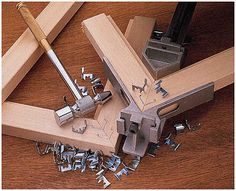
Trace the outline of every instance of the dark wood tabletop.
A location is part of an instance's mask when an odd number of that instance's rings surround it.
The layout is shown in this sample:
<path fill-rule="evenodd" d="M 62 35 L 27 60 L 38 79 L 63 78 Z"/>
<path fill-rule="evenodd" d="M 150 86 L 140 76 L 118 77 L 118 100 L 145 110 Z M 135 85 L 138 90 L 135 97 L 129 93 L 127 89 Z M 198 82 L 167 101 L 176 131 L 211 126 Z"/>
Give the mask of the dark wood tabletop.
<path fill-rule="evenodd" d="M 163 136 L 173 130 L 173 125 L 176 121 L 187 119 L 193 123 L 201 123 L 201 128 L 194 132 L 190 132 L 179 135 L 175 138 L 176 142 L 183 143 L 176 152 L 171 151 L 168 146 L 161 146 L 155 158 L 144 156 L 137 170 L 124 177 L 118 182 L 111 171 L 105 175 L 111 183 L 110 188 L 143 188 L 234 188 L 234 85 L 230 85 L 216 92 L 214 100 L 186 112 L 171 119 L 166 123 Z M 85 65 L 87 72 L 92 72 L 101 77 L 102 81 L 106 80 L 101 61 L 94 49 L 81 29 L 81 22 L 85 19 L 104 12 L 112 17 L 123 33 L 130 19 L 138 15 L 156 18 L 158 30 L 166 31 L 177 3 L 124 3 L 114 2 L 100 3 L 90 2 L 83 5 L 59 35 L 53 43 L 55 51 L 73 78 L 79 79 L 80 68 Z M 95 173 L 88 171 L 82 173 L 78 171 L 61 173 L 53 163 L 52 155 L 39 156 L 35 151 L 35 142 L 19 138 L 3 135 L 2 140 L 2 188 L 102 188 L 102 184 L 97 184 Z M 192 37 L 191 45 L 186 45 L 188 52 L 184 66 L 189 65 L 234 46 L 234 3 L 198 3 L 192 21 L 188 34 Z M 70 94 L 60 78 L 47 57 L 43 55 L 20 83 L 7 100 L 40 107 L 54 109 L 59 107 L 63 104 L 62 96 L 67 95 L 71 99 Z M 15 7 L 16 3 L 3 2 L 2 7 L 2 55 L 7 51 L 27 27 Z M 47 3 L 26 3 L 35 17 L 43 10 Z"/>

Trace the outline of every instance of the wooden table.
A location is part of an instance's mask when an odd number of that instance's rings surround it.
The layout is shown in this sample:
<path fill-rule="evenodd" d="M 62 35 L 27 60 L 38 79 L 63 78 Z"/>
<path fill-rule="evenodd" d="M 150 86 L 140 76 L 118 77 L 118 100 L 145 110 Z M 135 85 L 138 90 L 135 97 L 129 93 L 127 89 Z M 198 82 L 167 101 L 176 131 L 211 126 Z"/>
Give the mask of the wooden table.
<path fill-rule="evenodd" d="M 136 172 L 127 176 L 123 176 L 121 181 L 117 181 L 112 173 L 107 173 L 107 177 L 112 184 L 110 188 L 195 188 L 234 188 L 234 182 L 234 106 L 234 86 L 232 85 L 216 92 L 214 100 L 173 118 L 167 122 L 163 134 L 163 138 L 169 131 L 173 131 L 173 123 L 186 118 L 193 123 L 201 123 L 201 130 L 178 135 L 175 141 L 183 143 L 177 152 L 173 152 L 166 146 L 162 146 L 158 151 L 158 155 L 154 158 L 145 156 Z M 104 74 L 102 64 L 94 49 L 82 31 L 80 25 L 83 20 L 103 12 L 112 17 L 123 33 L 130 19 L 137 15 L 157 18 L 158 29 L 166 31 L 172 15 L 175 9 L 176 3 L 85 3 L 60 34 L 53 44 L 55 50 L 70 74 L 81 82 L 79 75 L 82 66 L 86 66 L 86 71 L 95 73 L 105 82 L 106 78 Z M 60 173 L 54 165 L 51 154 L 41 157 L 36 153 L 33 141 L 2 135 L 2 182 L 3 188 L 99 188 L 103 188 L 95 181 L 95 174 L 87 170 L 84 174 L 78 171 L 72 172 Z M 234 3 L 198 3 L 196 9 L 189 32 L 193 39 L 191 45 L 187 45 L 188 53 L 184 66 L 189 65 L 233 46 L 234 42 Z M 68 95 L 68 100 L 73 100 L 65 85 L 60 85 L 62 81 L 47 57 L 43 55 L 10 96 L 7 100 L 30 105 L 53 109 L 58 108 L 63 104 L 62 95 Z M 27 27 L 15 9 L 16 3 L 2 3 L 2 55 L 6 52 Z M 27 3 L 34 16 L 40 13 L 47 3 Z"/>

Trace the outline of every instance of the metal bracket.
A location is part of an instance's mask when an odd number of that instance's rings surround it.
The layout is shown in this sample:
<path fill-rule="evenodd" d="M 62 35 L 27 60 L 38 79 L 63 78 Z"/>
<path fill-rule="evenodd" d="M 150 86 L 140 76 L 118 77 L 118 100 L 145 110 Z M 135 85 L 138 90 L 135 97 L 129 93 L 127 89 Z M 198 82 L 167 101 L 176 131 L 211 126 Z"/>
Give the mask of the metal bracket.
<path fill-rule="evenodd" d="M 214 91 L 214 84 L 212 83 L 207 84 L 179 96 L 142 112 L 140 110 L 127 89 L 109 61 L 105 56 L 103 60 L 105 71 L 106 74 L 113 86 L 120 96 L 124 99 L 128 106 L 128 107 L 122 109 L 117 120 L 117 132 L 126 136 L 126 139 L 123 146 L 123 151 L 128 154 L 141 156 L 145 156 L 144 155 L 148 146 L 149 142 L 158 143 L 164 125 L 166 120 L 167 119 L 180 113 L 192 108 L 205 102 L 209 101 L 213 99 Z M 160 116 L 160 111 L 165 108 L 173 104 L 177 104 L 178 106 L 175 110 L 168 113 L 164 115 Z"/>

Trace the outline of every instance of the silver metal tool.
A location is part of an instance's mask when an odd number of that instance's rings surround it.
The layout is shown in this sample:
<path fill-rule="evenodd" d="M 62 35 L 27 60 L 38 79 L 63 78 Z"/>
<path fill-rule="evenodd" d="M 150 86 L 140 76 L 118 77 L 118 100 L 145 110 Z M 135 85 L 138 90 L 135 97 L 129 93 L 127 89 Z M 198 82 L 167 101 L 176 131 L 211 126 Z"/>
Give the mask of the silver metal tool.
<path fill-rule="evenodd" d="M 164 76 L 174 72 L 180 69 L 182 62 L 183 64 L 184 57 L 186 53 L 184 43 L 188 28 L 190 22 L 195 9 L 196 3 L 192 2 L 181 2 L 178 3 L 167 32 L 165 33 L 155 30 L 153 36 L 154 37 L 147 42 L 146 46 L 143 51 L 142 56 L 142 60 L 145 65 L 149 71 L 156 80 Z"/>
<path fill-rule="evenodd" d="M 163 99 L 164 97 L 168 96 L 169 93 L 162 87 L 161 86 L 162 80 L 159 80 L 155 85 L 154 89 L 156 90 L 156 94 L 157 93 L 161 92 L 162 94 Z"/>
<path fill-rule="evenodd" d="M 170 132 L 169 134 L 165 139 L 164 144 L 169 145 L 171 149 L 175 151 L 179 148 L 181 144 L 179 143 L 174 142 L 171 138 L 172 134 Z"/>
<path fill-rule="evenodd" d="M 121 169 L 118 173 L 114 173 L 114 176 L 119 180 L 120 180 L 122 175 L 125 174 L 127 177 L 129 173 L 127 168 L 125 167 Z"/>
<path fill-rule="evenodd" d="M 106 73 L 108 78 L 117 92 L 126 102 L 128 106 L 126 108 L 122 109 L 117 120 L 117 132 L 126 136 L 126 138 L 123 147 L 123 151 L 128 154 L 141 156 L 145 156 L 144 155 L 148 146 L 149 142 L 158 143 L 161 136 L 162 130 L 166 120 L 167 119 L 208 101 L 212 100 L 214 96 L 214 84 L 212 83 L 206 84 L 200 87 L 159 104 L 154 106 L 148 110 L 140 111 L 140 110 L 130 93 L 125 86 L 117 73 L 114 69 L 112 65 L 106 57 L 103 57 L 103 61 Z M 160 111 L 175 104 L 177 105 L 177 109 L 167 113 L 160 115 Z"/>
<path fill-rule="evenodd" d="M 46 36 L 32 15 L 27 7 L 22 3 L 18 3 L 17 8 L 22 16 L 25 22 L 28 26 L 38 42 L 51 61 L 55 67 L 57 71 L 73 95 L 76 101 L 74 105 L 70 106 L 68 105 L 60 109 L 55 111 L 55 116 L 57 124 L 60 126 L 70 121 L 76 117 L 79 117 L 88 113 L 95 110 L 97 104 L 103 104 L 110 99 L 112 95 L 110 91 L 103 92 L 98 94 L 93 98 L 87 94 L 84 98 L 78 86 L 72 79 L 53 50 L 46 38 Z"/>
<path fill-rule="evenodd" d="M 108 181 L 104 175 L 104 169 L 103 169 L 96 174 L 97 176 L 97 178 L 96 178 L 98 181 L 99 184 L 102 180 L 103 184 L 103 187 L 104 189 L 108 187 L 111 183 Z"/>

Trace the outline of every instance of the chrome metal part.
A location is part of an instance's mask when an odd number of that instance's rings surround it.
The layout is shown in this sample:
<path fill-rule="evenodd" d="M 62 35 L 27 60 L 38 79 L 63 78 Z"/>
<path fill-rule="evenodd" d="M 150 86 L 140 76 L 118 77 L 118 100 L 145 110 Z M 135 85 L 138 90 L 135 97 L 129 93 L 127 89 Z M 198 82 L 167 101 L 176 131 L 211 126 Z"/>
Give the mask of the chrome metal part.
<path fill-rule="evenodd" d="M 88 91 L 86 86 L 79 86 L 78 82 L 77 84 L 77 79 L 74 80 L 74 81 L 77 86 L 81 92 L 82 96 L 87 96 L 88 95 Z"/>
<path fill-rule="evenodd" d="M 107 101 L 111 99 L 112 95 L 110 91 L 104 91 L 106 92 L 99 93 L 93 98 L 90 96 L 89 95 L 82 98 L 82 99 L 74 101 L 76 102 L 73 106 L 67 105 L 62 108 L 55 111 L 54 114 L 56 121 L 59 126 L 61 126 L 66 123 L 72 120 L 76 117 L 80 117 L 91 112 L 95 110 L 96 106 L 96 105 L 100 104 L 101 105 L 105 104 Z"/>
<path fill-rule="evenodd" d="M 157 93 L 161 92 L 162 94 L 162 96 L 163 98 L 167 96 L 168 94 L 168 92 L 162 87 L 161 86 L 162 80 L 160 80 L 155 84 L 155 88 L 156 92 Z"/>
<path fill-rule="evenodd" d="M 112 154 L 112 157 L 107 159 L 106 163 L 105 161 L 106 165 L 105 164 L 106 168 L 113 172 L 115 172 L 121 163 L 121 158 L 118 156 L 114 154 Z"/>
<path fill-rule="evenodd" d="M 133 90 L 138 89 L 140 92 L 141 93 L 145 91 L 145 87 L 147 86 L 147 80 L 145 77 L 144 81 L 144 85 L 142 87 L 134 85 L 132 85 L 132 90 L 135 91 Z"/>
<path fill-rule="evenodd" d="M 141 157 L 139 156 L 134 156 L 131 162 L 131 163 L 128 164 L 127 169 L 132 170 L 130 171 L 135 171 L 140 163 L 141 159 Z"/>
<path fill-rule="evenodd" d="M 72 131 L 79 134 L 83 134 L 85 131 L 87 127 L 87 122 L 88 121 L 84 120 L 84 125 L 80 127 L 77 129 L 72 126 Z"/>
<path fill-rule="evenodd" d="M 183 133 L 184 132 L 186 128 L 182 123 L 177 123 L 179 124 L 175 124 L 174 126 L 176 134 Z"/>
<path fill-rule="evenodd" d="M 47 54 L 50 59 L 56 68 L 58 72 L 74 96 L 77 100 L 81 99 L 82 97 L 81 93 L 77 86 L 72 79 L 58 58 L 53 50 L 52 49 L 48 51 Z"/>
<path fill-rule="evenodd" d="M 185 123 L 186 125 L 189 130 L 190 131 L 194 131 L 198 130 L 201 126 L 201 124 L 199 123 L 196 125 L 190 125 L 187 119 L 186 118 Z"/>
<path fill-rule="evenodd" d="M 95 78 L 90 81 L 92 84 L 92 90 L 94 95 L 97 95 L 98 92 L 96 91 L 100 90 L 100 92 L 103 91 L 104 87 L 104 86 L 101 81 L 100 78 Z"/>
<path fill-rule="evenodd" d="M 175 143 L 171 138 L 172 134 L 170 132 L 169 135 L 165 138 L 164 143 L 165 144 L 170 146 L 172 150 L 176 151 L 179 147 L 180 147 L 181 143 Z"/>
<path fill-rule="evenodd" d="M 129 173 L 127 168 L 125 167 L 121 169 L 118 173 L 114 173 L 114 176 L 119 180 L 120 180 L 122 175 L 125 174 L 127 177 Z"/>
<path fill-rule="evenodd" d="M 158 148 L 160 148 L 160 146 L 159 142 L 157 143 L 150 143 L 148 148 L 147 151 L 147 155 L 152 156 L 150 157 L 155 157 L 156 155 L 156 151 L 157 153 Z"/>
<path fill-rule="evenodd" d="M 88 77 L 90 80 L 94 79 L 95 75 L 94 77 L 94 74 L 90 74 L 89 72 L 89 74 L 85 73 L 85 69 L 83 66 L 81 70 L 82 70 L 81 78 L 84 80 L 86 80 Z"/>
<path fill-rule="evenodd" d="M 103 182 L 103 188 L 105 189 L 111 184 L 106 178 L 104 175 L 104 169 L 101 170 L 96 174 L 97 178 L 96 178 L 98 181 L 98 183 Z"/>

